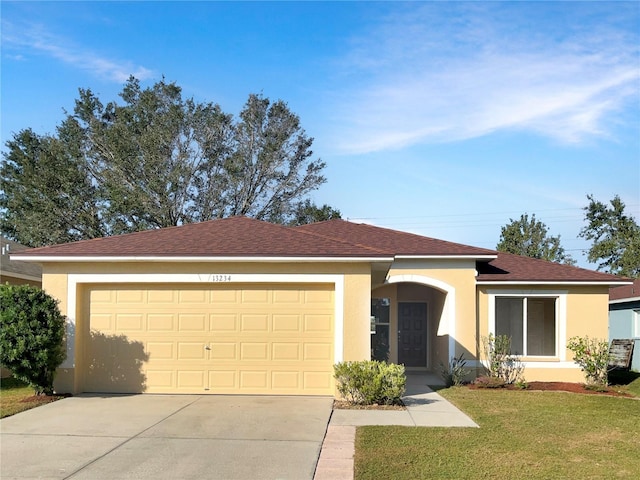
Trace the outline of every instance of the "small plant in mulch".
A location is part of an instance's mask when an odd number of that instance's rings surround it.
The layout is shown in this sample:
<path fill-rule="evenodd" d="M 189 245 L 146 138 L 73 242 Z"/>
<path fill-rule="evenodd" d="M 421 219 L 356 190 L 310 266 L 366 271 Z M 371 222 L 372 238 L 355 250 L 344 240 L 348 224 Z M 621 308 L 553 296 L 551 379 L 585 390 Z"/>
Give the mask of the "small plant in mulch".
<path fill-rule="evenodd" d="M 448 364 L 440 363 L 440 375 L 447 387 L 464 385 L 464 378 L 472 371 L 466 368 L 466 360 L 463 353 L 458 357 L 453 357 Z"/>

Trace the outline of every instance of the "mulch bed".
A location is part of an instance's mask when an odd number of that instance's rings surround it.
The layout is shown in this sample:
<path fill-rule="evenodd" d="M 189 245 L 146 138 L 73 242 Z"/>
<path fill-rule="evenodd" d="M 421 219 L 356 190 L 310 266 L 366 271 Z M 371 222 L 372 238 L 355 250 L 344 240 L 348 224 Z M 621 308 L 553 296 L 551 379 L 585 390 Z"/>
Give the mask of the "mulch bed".
<path fill-rule="evenodd" d="M 615 390 L 615 388 L 609 387 L 603 390 L 598 390 L 587 388 L 583 383 L 561 382 L 542 382 L 535 381 L 527 383 L 527 389 L 521 389 L 514 385 L 509 385 L 501 388 L 512 390 L 533 391 L 560 391 L 574 393 L 596 395 L 604 395 L 622 397 L 633 397 L 633 395 L 623 392 Z M 483 389 L 475 384 L 469 384 L 468 387 L 472 389 Z"/>
<path fill-rule="evenodd" d="M 26 397 L 21 400 L 20 399 L 20 403 L 32 403 L 40 405 L 41 404 L 45 404 L 53 402 L 60 399 L 65 398 L 70 395 L 31 395 L 33 396 Z"/>
<path fill-rule="evenodd" d="M 345 401 L 338 400 L 334 400 L 333 408 L 336 409 L 364 410 L 405 410 L 405 405 L 380 405 L 376 404 L 372 405 L 355 405 Z"/>

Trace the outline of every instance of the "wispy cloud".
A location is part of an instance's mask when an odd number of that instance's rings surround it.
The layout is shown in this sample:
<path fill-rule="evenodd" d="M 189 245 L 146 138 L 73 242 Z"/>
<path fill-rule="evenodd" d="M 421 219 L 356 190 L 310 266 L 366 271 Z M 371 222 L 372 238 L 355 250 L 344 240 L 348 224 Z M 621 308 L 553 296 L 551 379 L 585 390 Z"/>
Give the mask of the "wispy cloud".
<path fill-rule="evenodd" d="M 362 153 L 399 148 L 415 144 L 463 140 L 505 130 L 529 131 L 567 143 L 580 143 L 591 138 L 611 135 L 609 117 L 630 104 L 637 108 L 640 76 L 639 34 L 631 29 L 619 28 L 619 19 L 609 19 L 599 13 L 587 18 L 580 13 L 585 5 L 565 4 L 567 11 L 549 11 L 547 17 L 535 18 L 541 11 L 516 2 L 509 4 L 436 4 L 413 6 L 408 12 L 396 13 L 367 34 L 355 39 L 341 63 L 340 81 L 344 88 L 334 95 L 335 107 L 336 146 L 345 153 Z M 638 17 L 637 9 L 630 12 Z"/>
<path fill-rule="evenodd" d="M 24 60 L 35 54 L 45 55 L 58 60 L 72 67 L 83 70 L 101 79 L 122 83 L 131 75 L 141 80 L 149 78 L 154 75 L 151 70 L 127 60 L 112 59 L 76 44 L 69 40 L 56 35 L 48 31 L 43 27 L 38 25 L 24 24 L 19 25 L 5 21 L 2 21 L 2 45 L 6 55 Z"/>

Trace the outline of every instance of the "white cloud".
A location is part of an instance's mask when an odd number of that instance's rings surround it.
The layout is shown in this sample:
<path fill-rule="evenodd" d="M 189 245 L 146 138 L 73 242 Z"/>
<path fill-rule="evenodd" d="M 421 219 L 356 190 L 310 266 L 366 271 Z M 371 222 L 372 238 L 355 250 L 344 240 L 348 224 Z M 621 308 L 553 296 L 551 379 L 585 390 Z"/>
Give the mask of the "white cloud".
<path fill-rule="evenodd" d="M 2 38 L 3 50 L 17 50 L 21 53 L 12 56 L 23 60 L 28 58 L 28 52 L 47 55 L 75 68 L 86 71 L 99 78 L 120 83 L 124 83 L 131 74 L 142 81 L 154 75 L 152 71 L 140 65 L 136 65 L 132 62 L 108 58 L 86 48 L 81 47 L 50 33 L 42 27 L 35 25 L 17 25 L 7 22 L 2 22 Z"/>
<path fill-rule="evenodd" d="M 405 15 L 396 14 L 377 29 L 355 40 L 350 51 L 345 55 L 340 80 L 343 87 L 335 96 L 335 144 L 343 153 L 363 153 L 399 148 L 421 143 L 447 142 L 468 139 L 503 130 L 531 131 L 566 143 L 580 143 L 594 136 L 611 135 L 608 117 L 629 103 L 638 101 L 640 74 L 638 44 L 638 34 L 607 26 L 606 18 L 596 25 L 578 25 L 581 19 L 574 19 L 570 10 L 557 25 L 540 25 L 527 19 L 527 12 L 514 10 L 509 16 L 491 7 L 486 11 L 474 4 L 471 8 L 455 7 L 455 13 L 436 11 L 441 5 L 413 8 Z"/>

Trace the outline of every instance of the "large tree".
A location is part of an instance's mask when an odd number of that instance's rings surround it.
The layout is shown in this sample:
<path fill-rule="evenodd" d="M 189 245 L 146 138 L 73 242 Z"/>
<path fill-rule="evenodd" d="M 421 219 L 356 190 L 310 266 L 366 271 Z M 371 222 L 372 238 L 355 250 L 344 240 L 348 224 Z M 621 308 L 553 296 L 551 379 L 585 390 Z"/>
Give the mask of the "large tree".
<path fill-rule="evenodd" d="M 297 205 L 294 216 L 287 224 L 291 226 L 296 226 L 318 222 L 341 218 L 341 212 L 325 204 L 319 207 L 313 203 L 309 198 Z"/>
<path fill-rule="evenodd" d="M 578 235 L 593 242 L 588 252 L 588 261 L 598 264 L 598 270 L 603 270 L 609 273 L 630 277 L 640 277 L 640 227 L 634 218 L 625 213 L 625 205 L 617 194 L 610 202 L 609 206 L 595 199 L 593 195 L 587 195 L 590 204 L 584 208 L 586 225 Z"/>
<path fill-rule="evenodd" d="M 519 220 L 510 219 L 510 223 L 502 227 L 500 239 L 496 249 L 499 251 L 521 255 L 565 264 L 574 265 L 575 261 L 570 255 L 566 253 L 560 242 L 560 236 L 554 236 L 548 235 L 548 228 L 544 223 L 536 219 L 535 214 L 530 217 L 526 213 L 521 216 Z"/>
<path fill-rule="evenodd" d="M 55 135 L 39 135 L 29 129 L 18 132 L 8 143 L 0 171 L 0 228 L 6 235 L 26 245 L 37 246 L 183 224 L 236 215 L 242 215 L 282 223 L 294 222 L 308 194 L 326 181 L 322 173 L 325 163 L 313 158 L 312 141 L 301 126 L 299 117 L 281 100 L 274 102 L 260 95 L 250 95 L 238 118 L 223 112 L 218 105 L 183 99 L 180 86 L 163 80 L 146 89 L 132 76 L 120 93 L 121 102 L 104 103 L 90 89 L 80 89 L 74 109 L 57 128 Z"/>

